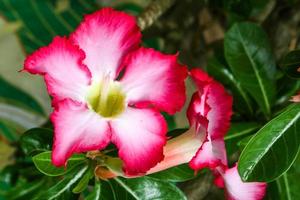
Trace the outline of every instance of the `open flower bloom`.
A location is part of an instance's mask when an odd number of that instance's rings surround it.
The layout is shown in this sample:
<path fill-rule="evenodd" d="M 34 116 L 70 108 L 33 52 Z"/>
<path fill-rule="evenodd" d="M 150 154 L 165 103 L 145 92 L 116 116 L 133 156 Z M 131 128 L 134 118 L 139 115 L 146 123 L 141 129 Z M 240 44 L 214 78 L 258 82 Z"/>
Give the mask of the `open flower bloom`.
<path fill-rule="evenodd" d="M 135 174 L 144 173 L 163 159 L 163 146 L 165 145 L 167 128 L 165 120 L 159 111 L 163 111 L 172 114 L 180 110 L 185 102 L 185 89 L 184 80 L 187 75 L 186 67 L 177 63 L 177 55 L 165 55 L 152 49 L 139 47 L 141 40 L 141 34 L 133 16 L 109 8 L 105 8 L 86 16 L 83 21 L 70 37 L 56 37 L 50 45 L 42 48 L 35 52 L 26 59 L 23 69 L 31 73 L 43 75 L 50 95 L 53 97 L 53 103 L 54 111 L 51 116 L 55 135 L 52 156 L 52 163 L 57 166 L 65 165 L 68 158 L 74 153 L 102 149 L 112 142 L 119 148 L 119 155 L 124 163 L 124 171 L 128 174 Z"/>
<path fill-rule="evenodd" d="M 223 86 L 214 80 L 201 70 L 195 68 L 190 74 L 196 85 L 198 90 L 193 96 L 188 109 L 187 114 L 190 124 L 190 129 L 181 135 L 168 141 L 164 149 L 165 159 L 153 168 L 148 171 L 149 174 L 164 170 L 184 163 L 189 163 L 190 167 L 195 170 L 199 170 L 205 167 L 210 168 L 216 176 L 216 184 L 220 187 L 225 187 L 227 198 L 231 200 L 259 200 L 263 198 L 266 188 L 266 183 L 260 183 L 256 182 L 246 183 L 242 182 L 237 170 L 237 166 L 230 168 L 227 167 L 227 160 L 226 151 L 224 143 L 224 137 L 228 130 L 230 125 L 230 120 L 232 112 L 232 97 L 228 95 Z"/>

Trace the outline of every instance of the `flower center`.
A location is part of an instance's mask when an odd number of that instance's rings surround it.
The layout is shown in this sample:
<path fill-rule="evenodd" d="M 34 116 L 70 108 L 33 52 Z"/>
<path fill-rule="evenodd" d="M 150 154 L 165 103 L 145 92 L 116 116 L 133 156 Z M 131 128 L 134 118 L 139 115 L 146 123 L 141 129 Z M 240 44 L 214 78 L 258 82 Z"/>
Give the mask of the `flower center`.
<path fill-rule="evenodd" d="M 121 86 L 119 82 L 113 81 L 106 77 L 100 82 L 93 82 L 88 93 L 87 99 L 89 107 L 99 114 L 103 117 L 108 118 L 112 118 L 117 116 L 123 112 L 125 108 L 125 95 L 122 91 L 122 90 Z"/>

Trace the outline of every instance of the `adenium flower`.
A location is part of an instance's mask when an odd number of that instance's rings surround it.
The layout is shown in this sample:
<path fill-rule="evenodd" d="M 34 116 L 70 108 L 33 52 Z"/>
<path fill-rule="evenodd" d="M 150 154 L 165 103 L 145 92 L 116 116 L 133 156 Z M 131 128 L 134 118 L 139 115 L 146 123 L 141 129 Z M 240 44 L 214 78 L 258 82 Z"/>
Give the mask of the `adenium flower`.
<path fill-rule="evenodd" d="M 164 149 L 164 160 L 148 171 L 147 174 L 155 173 L 181 164 L 188 163 L 190 167 L 196 171 L 207 167 L 212 170 L 216 177 L 215 183 L 220 187 L 225 187 L 226 197 L 231 200 L 261 200 L 265 194 L 266 187 L 266 183 L 253 182 L 249 183 L 242 182 L 237 170 L 237 165 L 228 169 L 226 151 L 224 143 L 224 137 L 228 130 L 230 125 L 230 120 L 232 113 L 232 97 L 225 91 L 224 87 L 200 69 L 194 69 L 189 73 L 199 90 L 193 96 L 188 109 L 187 114 L 190 124 L 189 130 L 179 136 L 168 141 Z"/>
<path fill-rule="evenodd" d="M 107 7 L 97 12 L 86 16 L 83 21 L 70 37 L 55 37 L 51 44 L 36 51 L 26 59 L 23 69 L 31 73 L 43 75 L 46 83 L 49 94 L 53 97 L 52 104 L 54 108 L 51 119 L 54 125 L 54 144 L 52 154 L 52 163 L 57 166 L 65 165 L 67 160 L 72 154 L 105 148 L 111 141 L 119 148 L 119 155 L 124 163 L 123 167 L 126 174 L 135 174 L 144 173 L 163 159 L 163 146 L 165 145 L 167 128 L 166 123 L 160 111 L 173 114 L 181 109 L 185 101 L 185 91 L 184 80 L 187 75 L 186 67 L 177 63 L 177 55 L 166 55 L 152 49 L 140 47 L 141 34 L 134 17 L 122 12 Z"/>

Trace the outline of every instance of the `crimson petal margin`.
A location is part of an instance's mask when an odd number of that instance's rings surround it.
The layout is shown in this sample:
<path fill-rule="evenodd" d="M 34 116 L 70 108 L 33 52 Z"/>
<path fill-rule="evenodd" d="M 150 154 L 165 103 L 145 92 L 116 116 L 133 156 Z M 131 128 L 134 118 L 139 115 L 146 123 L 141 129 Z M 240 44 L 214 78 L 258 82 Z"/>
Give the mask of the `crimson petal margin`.
<path fill-rule="evenodd" d="M 142 174 L 154 166 L 163 159 L 163 148 L 166 143 L 166 139 L 167 125 L 162 115 L 158 112 L 152 109 L 142 109 L 127 107 L 126 111 L 120 116 L 116 119 L 111 121 L 110 124 L 112 131 L 112 142 L 115 143 L 119 150 L 119 157 L 124 161 L 123 166 L 124 172 L 128 175 L 137 175 Z"/>
<path fill-rule="evenodd" d="M 267 184 L 262 182 L 242 182 L 242 181 L 238 173 L 237 165 L 236 164 L 233 168 L 227 169 L 223 175 L 222 176 L 224 180 L 224 184 L 227 197 L 230 200 L 259 200 L 263 199 L 264 196 L 266 191 Z"/>
<path fill-rule="evenodd" d="M 113 79 L 117 77 L 120 70 L 119 66 L 124 55 L 133 50 L 137 49 L 141 41 L 141 35 L 140 30 L 136 24 L 136 21 L 134 17 L 129 15 L 124 12 L 114 10 L 111 8 L 104 8 L 96 12 L 85 16 L 83 21 L 71 36 L 71 40 L 82 48 L 86 55 L 84 62 L 89 68 L 92 74 L 93 78 L 97 80 L 103 76 L 109 75 Z"/>
<path fill-rule="evenodd" d="M 122 77 L 120 81 L 127 95 L 127 100 L 129 103 L 141 108 L 149 107 L 151 105 L 160 110 L 172 114 L 180 110 L 184 104 L 186 99 L 185 90 L 185 85 L 184 81 L 187 76 L 187 68 L 177 62 L 177 55 L 166 55 L 149 48 L 141 48 L 138 50 L 133 52 L 127 56 L 123 64 L 126 67 L 124 76 Z"/>
<path fill-rule="evenodd" d="M 49 93 L 54 97 L 54 101 L 58 101 L 66 98 L 70 98 L 74 100 L 80 101 L 84 101 L 85 94 L 90 83 L 91 77 L 90 72 L 86 66 L 82 64 L 82 60 L 84 59 L 85 55 L 78 47 L 73 45 L 67 38 L 63 37 L 55 37 L 52 42 L 52 43 L 45 47 L 41 48 L 26 58 L 24 65 L 24 70 L 29 72 L 33 74 L 37 74 L 44 75 L 45 80 Z"/>
<path fill-rule="evenodd" d="M 233 101 L 232 96 L 230 96 L 222 85 L 207 75 L 206 73 L 199 69 L 192 69 L 190 74 L 195 83 L 198 88 L 200 97 L 202 96 L 203 92 L 207 90 L 206 99 L 202 99 L 207 103 L 210 108 L 206 116 L 209 122 L 208 127 L 208 134 L 212 140 L 218 138 L 223 138 L 229 129 L 230 125 L 230 121 L 232 113 L 232 105 Z"/>
<path fill-rule="evenodd" d="M 70 99 L 66 99 L 57 103 L 57 105 L 54 111 L 51 115 L 51 120 L 54 125 L 54 142 L 52 156 L 52 161 L 55 166 L 60 166 L 65 165 L 68 158 L 74 153 L 78 153 L 95 150 L 103 149 L 110 142 L 111 134 L 108 122 L 106 121 L 97 114 L 89 110 L 85 104 L 76 102 Z"/>

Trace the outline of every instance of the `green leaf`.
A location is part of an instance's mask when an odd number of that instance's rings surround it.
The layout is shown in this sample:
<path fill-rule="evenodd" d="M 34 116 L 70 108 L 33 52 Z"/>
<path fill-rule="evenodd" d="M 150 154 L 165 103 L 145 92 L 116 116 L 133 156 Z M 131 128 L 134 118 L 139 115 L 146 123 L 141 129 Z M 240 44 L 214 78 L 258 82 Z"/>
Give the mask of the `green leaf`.
<path fill-rule="evenodd" d="M 288 53 L 283 59 L 280 65 L 287 75 L 293 78 L 300 78 L 300 50 L 296 50 Z"/>
<path fill-rule="evenodd" d="M 88 166 L 83 166 L 81 165 L 72 170 L 72 173 L 67 174 L 64 178 L 55 185 L 41 193 L 37 195 L 34 199 L 37 200 L 51 200 L 56 199 L 65 192 L 69 190 L 84 174 L 88 169 Z"/>
<path fill-rule="evenodd" d="M 101 192 L 101 185 L 100 181 L 96 180 L 95 183 L 93 190 L 85 199 L 86 200 L 100 200 Z"/>
<path fill-rule="evenodd" d="M 59 176 L 65 174 L 71 170 L 76 166 L 86 161 L 86 157 L 82 154 L 76 154 L 69 158 L 67 163 L 67 167 L 56 167 L 52 164 L 51 159 L 51 151 L 47 151 L 34 156 L 32 159 L 37 169 L 42 173 L 48 176 Z"/>
<path fill-rule="evenodd" d="M 171 183 L 163 181 L 148 177 L 143 177 L 139 178 L 130 179 L 120 178 L 115 178 L 113 179 L 116 183 L 126 191 L 131 198 L 131 199 L 142 200 L 166 199 L 168 199 L 185 200 L 186 198 L 182 192 L 174 185 Z"/>
<path fill-rule="evenodd" d="M 52 145 L 53 135 L 52 130 L 44 128 L 34 128 L 27 131 L 22 135 L 20 140 L 21 146 L 22 149 L 25 154 L 30 156 L 36 153 L 42 152 L 43 151 L 47 151 L 51 150 Z"/>
<path fill-rule="evenodd" d="M 207 68 L 207 72 L 217 80 L 222 83 L 228 88 L 232 91 L 233 99 L 234 103 L 233 104 L 238 111 L 245 114 L 249 115 L 253 115 L 254 111 L 253 110 L 253 103 L 251 99 L 249 97 L 246 91 L 242 88 L 241 84 L 234 76 L 230 70 L 215 58 L 213 58 L 209 60 Z"/>
<path fill-rule="evenodd" d="M 259 129 L 260 125 L 258 123 L 254 122 L 234 122 L 236 123 L 232 123 L 230 129 L 224 138 L 225 141 L 230 140 L 244 136 L 249 134 Z"/>
<path fill-rule="evenodd" d="M 286 110 L 266 124 L 265 126 L 258 131 L 256 135 L 252 138 L 244 149 L 240 157 L 238 168 L 241 178 L 245 181 L 261 181 L 270 182 L 288 170 L 292 164 L 298 152 L 300 143 L 300 137 L 298 133 L 300 132 L 300 104 L 291 104 Z"/>
<path fill-rule="evenodd" d="M 285 173 L 280 177 L 273 182 L 271 183 L 274 183 L 274 187 L 271 188 L 271 192 L 268 184 L 268 195 L 274 198 L 270 198 L 270 199 L 291 200 L 296 199 L 300 199 L 300 185 L 298 184 L 300 176 L 300 154 L 298 154 L 297 158 L 291 168 Z"/>
<path fill-rule="evenodd" d="M 234 75 L 239 81 L 244 89 L 249 92 L 266 116 L 270 116 L 272 104 L 274 103 L 275 93 L 275 72 L 276 68 L 275 64 L 275 60 L 272 54 L 267 35 L 265 33 L 260 26 L 250 23 L 237 23 L 225 34 L 224 45 L 225 57 Z"/>
<path fill-rule="evenodd" d="M 195 174 L 194 170 L 191 169 L 188 165 L 189 164 L 185 164 L 165 170 L 160 172 L 149 175 L 151 177 L 162 180 L 170 182 L 183 182 L 197 177 Z"/>
<path fill-rule="evenodd" d="M 0 75 L 0 86 L 1 84 L 0 91 L 0 101 L 2 102 L 4 101 L 13 105 L 17 105 L 26 109 L 28 109 L 37 112 L 37 114 L 41 115 L 45 115 L 45 113 L 43 109 L 40 105 L 33 97 L 19 89 L 9 83 L 10 82 L 5 81 Z"/>
<path fill-rule="evenodd" d="M 45 182 L 45 180 L 43 179 L 41 180 L 35 181 L 28 183 L 26 182 L 21 185 L 18 186 L 13 188 L 11 191 L 10 189 L 6 195 L 6 197 L 10 200 L 15 200 L 19 199 L 20 200 L 24 199 L 28 199 L 30 194 L 31 195 L 34 194 L 37 190 L 41 188 Z"/>
<path fill-rule="evenodd" d="M 236 123 L 232 123 L 230 129 L 224 138 L 226 147 L 226 151 L 229 158 L 232 154 L 233 154 L 241 150 L 239 145 L 241 140 L 242 142 L 244 138 L 258 130 L 260 127 L 260 125 L 258 123 L 254 122 L 234 122 Z"/>
<path fill-rule="evenodd" d="M 60 4 L 60 0 L 24 0 L 20 1 L 2 0 L 0 3 L 0 11 L 7 21 L 23 24 L 22 25 L 17 32 L 25 49 L 26 53 L 31 53 L 39 47 L 46 45 L 51 42 L 52 38 L 57 35 L 67 35 L 72 32 L 82 19 L 83 15 L 89 13 L 93 12 L 99 8 L 94 1 L 70 0 L 66 1 L 65 5 Z"/>
<path fill-rule="evenodd" d="M 73 189 L 72 192 L 75 193 L 80 193 L 85 190 L 88 185 L 89 181 L 91 178 L 92 176 L 93 178 L 93 172 L 92 168 L 89 168 L 85 173 L 81 179 L 78 183 Z"/>

